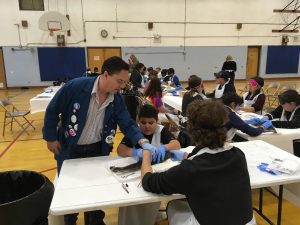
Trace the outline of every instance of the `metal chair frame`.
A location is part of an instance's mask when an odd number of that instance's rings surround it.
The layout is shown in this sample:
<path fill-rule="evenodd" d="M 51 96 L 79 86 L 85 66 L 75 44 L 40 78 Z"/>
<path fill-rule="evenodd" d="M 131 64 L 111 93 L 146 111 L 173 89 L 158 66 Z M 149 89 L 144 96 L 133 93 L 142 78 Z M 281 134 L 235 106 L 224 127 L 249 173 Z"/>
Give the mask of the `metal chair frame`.
<path fill-rule="evenodd" d="M 268 109 L 271 109 L 272 107 L 276 107 L 279 105 L 274 104 L 277 102 L 278 104 L 278 97 L 280 90 L 280 83 L 278 82 L 273 82 L 268 85 L 268 86 L 264 91 L 265 94 L 268 102 Z"/>
<path fill-rule="evenodd" d="M 0 99 L 0 105 L 4 110 L 4 117 L 3 130 L 2 135 L 4 136 L 6 126 L 10 124 L 10 129 L 12 132 L 13 122 L 15 122 L 23 129 L 21 130 L 25 132 L 29 135 L 28 131 L 26 130 L 30 125 L 35 131 L 35 127 L 32 124 L 25 116 L 29 114 L 31 112 L 28 110 L 26 111 L 22 110 L 18 110 L 10 101 L 6 99 L 2 99 L 1 101 Z M 25 124 L 24 122 L 23 124 L 16 119 L 17 117 L 22 118 L 25 120 Z M 7 119 L 11 119 L 11 120 L 7 122 Z M 25 126 L 28 125 L 27 127 Z"/>

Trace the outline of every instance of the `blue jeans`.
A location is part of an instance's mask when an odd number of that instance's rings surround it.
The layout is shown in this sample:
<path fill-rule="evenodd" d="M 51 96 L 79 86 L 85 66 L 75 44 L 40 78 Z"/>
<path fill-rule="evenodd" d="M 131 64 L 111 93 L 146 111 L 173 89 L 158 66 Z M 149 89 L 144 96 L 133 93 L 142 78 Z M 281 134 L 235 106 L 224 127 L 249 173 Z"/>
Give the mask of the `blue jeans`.
<path fill-rule="evenodd" d="M 71 156 L 70 159 L 83 158 L 94 157 L 99 156 L 101 155 L 101 151 L 100 146 L 101 146 L 101 142 L 97 142 L 97 143 L 86 145 L 76 145 L 72 150 Z M 104 221 L 103 220 L 105 216 L 105 212 L 101 210 L 96 210 L 98 211 L 92 211 L 88 212 L 84 212 L 86 225 L 105 225 Z M 78 213 L 74 213 L 76 214 L 69 214 L 64 216 L 64 224 L 67 225 L 76 225 L 77 217 L 78 217 Z"/>

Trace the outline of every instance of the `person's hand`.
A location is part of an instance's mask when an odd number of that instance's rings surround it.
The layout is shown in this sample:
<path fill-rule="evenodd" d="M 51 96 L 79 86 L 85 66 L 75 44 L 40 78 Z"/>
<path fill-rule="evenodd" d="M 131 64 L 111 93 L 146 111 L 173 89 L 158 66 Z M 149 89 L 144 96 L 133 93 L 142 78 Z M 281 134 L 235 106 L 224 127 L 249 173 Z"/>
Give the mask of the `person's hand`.
<path fill-rule="evenodd" d="M 48 141 L 47 144 L 47 148 L 52 152 L 57 155 L 58 155 L 61 149 L 61 145 L 60 145 L 59 141 L 55 140 L 57 141 Z"/>
<path fill-rule="evenodd" d="M 261 125 L 266 129 L 267 129 L 273 126 L 271 121 L 269 120 L 268 120 Z"/>
<path fill-rule="evenodd" d="M 251 118 L 253 119 L 245 120 L 244 121 L 245 123 L 254 125 L 260 123 L 261 123 L 261 119 L 259 118 Z"/>
<path fill-rule="evenodd" d="M 143 157 L 143 150 L 139 148 L 140 149 L 133 148 L 132 151 L 132 156 L 137 157 L 139 161 L 141 161 Z"/>
<path fill-rule="evenodd" d="M 180 150 L 170 150 L 171 158 L 172 161 L 182 161 L 185 157 L 185 152 L 184 152 Z"/>
<path fill-rule="evenodd" d="M 151 153 L 151 161 L 154 162 L 156 161 L 157 155 L 157 148 L 151 144 L 147 143 L 146 143 L 142 144 L 143 151 L 144 150 L 149 150 Z"/>
<path fill-rule="evenodd" d="M 165 159 L 166 151 L 167 150 L 165 146 L 166 145 L 162 145 L 157 148 L 157 152 L 156 163 L 160 163 L 161 162 Z"/>

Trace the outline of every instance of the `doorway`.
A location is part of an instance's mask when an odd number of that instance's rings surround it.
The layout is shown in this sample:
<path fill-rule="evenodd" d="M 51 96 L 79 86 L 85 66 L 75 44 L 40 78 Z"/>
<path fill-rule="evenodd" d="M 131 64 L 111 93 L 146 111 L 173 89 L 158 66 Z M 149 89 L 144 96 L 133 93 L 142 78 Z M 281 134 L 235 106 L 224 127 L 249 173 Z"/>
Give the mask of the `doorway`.
<path fill-rule="evenodd" d="M 103 63 L 106 59 L 111 57 L 113 56 L 117 56 L 121 57 L 121 48 L 88 48 L 88 66 L 93 72 L 93 68 L 96 67 L 98 67 L 100 74 L 101 72 L 101 68 Z"/>
<path fill-rule="evenodd" d="M 258 76 L 259 72 L 259 67 L 260 55 L 261 47 L 259 46 L 249 46 L 248 48 L 247 59 L 246 74 L 246 78 L 248 81 L 251 77 Z"/>

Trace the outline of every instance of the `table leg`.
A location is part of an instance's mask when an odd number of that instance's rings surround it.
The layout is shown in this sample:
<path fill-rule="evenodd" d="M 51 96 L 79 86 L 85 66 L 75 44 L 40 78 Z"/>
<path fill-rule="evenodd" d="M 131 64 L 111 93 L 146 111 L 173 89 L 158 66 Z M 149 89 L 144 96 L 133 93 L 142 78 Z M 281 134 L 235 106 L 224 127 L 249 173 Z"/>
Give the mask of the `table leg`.
<path fill-rule="evenodd" d="M 268 217 L 264 215 L 263 210 L 263 188 L 260 188 L 259 197 L 259 207 L 258 209 L 254 207 L 253 210 L 257 212 L 261 217 L 271 225 L 275 225 Z M 279 198 L 278 199 L 277 219 L 277 225 L 281 225 L 282 208 L 283 190 L 283 185 L 280 185 L 279 188 L 279 195 L 275 197 Z"/>

